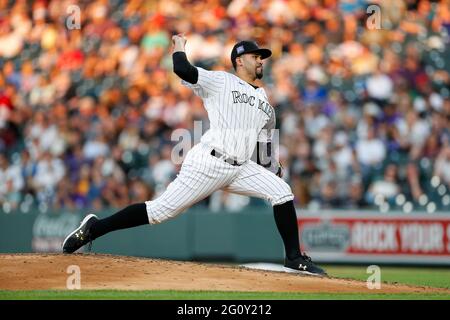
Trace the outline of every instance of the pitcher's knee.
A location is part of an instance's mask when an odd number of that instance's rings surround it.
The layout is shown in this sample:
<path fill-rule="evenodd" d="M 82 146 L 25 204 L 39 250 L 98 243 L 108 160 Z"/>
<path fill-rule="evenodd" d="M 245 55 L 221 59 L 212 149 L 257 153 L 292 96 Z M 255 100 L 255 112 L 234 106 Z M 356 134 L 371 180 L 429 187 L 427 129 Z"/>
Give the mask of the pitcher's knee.
<path fill-rule="evenodd" d="M 175 217 L 184 211 L 184 208 L 174 207 L 170 206 L 165 206 L 159 203 L 158 199 L 151 201 L 145 201 L 148 218 L 151 225 L 158 224 Z"/>
<path fill-rule="evenodd" d="M 294 199 L 294 196 L 290 187 L 284 180 L 282 186 L 280 190 L 278 190 L 277 194 L 271 196 L 269 200 L 272 206 L 278 205 Z"/>

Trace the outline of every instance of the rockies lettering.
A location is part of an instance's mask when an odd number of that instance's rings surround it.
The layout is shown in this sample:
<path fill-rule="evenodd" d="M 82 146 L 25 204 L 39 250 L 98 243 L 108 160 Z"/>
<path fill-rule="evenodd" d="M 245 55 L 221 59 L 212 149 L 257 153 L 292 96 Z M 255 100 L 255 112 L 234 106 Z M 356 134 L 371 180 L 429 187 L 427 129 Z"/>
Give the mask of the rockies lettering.
<path fill-rule="evenodd" d="M 257 99 L 258 103 L 257 104 L 258 108 L 267 114 L 270 118 L 272 117 L 273 107 L 267 102 L 261 99 L 254 96 L 249 96 L 245 93 L 242 93 L 238 91 L 233 90 L 232 93 L 233 98 L 233 102 L 234 104 L 239 103 L 247 103 L 251 106 L 255 106 L 255 100 Z"/>

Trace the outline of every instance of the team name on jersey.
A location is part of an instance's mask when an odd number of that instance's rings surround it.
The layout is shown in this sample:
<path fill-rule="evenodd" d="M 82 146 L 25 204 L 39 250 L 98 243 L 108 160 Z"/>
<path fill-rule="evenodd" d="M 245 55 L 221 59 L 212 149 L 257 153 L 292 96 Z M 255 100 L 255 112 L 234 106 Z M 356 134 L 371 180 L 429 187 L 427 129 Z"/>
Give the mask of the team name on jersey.
<path fill-rule="evenodd" d="M 233 98 L 233 102 L 234 104 L 239 103 L 247 103 L 251 106 L 256 106 L 270 117 L 272 116 L 272 106 L 267 102 L 254 96 L 239 92 L 240 91 L 233 90 L 232 93 Z"/>

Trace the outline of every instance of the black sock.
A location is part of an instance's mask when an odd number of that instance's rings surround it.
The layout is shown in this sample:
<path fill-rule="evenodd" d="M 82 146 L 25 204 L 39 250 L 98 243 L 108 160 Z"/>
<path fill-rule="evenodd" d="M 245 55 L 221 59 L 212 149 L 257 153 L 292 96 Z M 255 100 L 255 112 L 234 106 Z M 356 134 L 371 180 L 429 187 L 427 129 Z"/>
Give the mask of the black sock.
<path fill-rule="evenodd" d="M 139 203 L 128 206 L 109 217 L 102 219 L 93 224 L 90 229 L 90 232 L 93 240 L 105 234 L 116 230 L 130 228 L 146 224 L 149 224 L 149 222 L 145 203 Z"/>
<path fill-rule="evenodd" d="M 299 235 L 298 231 L 297 218 L 295 208 L 292 200 L 285 203 L 278 205 L 273 206 L 274 214 L 275 221 L 279 232 L 281 236 L 284 243 L 285 251 L 287 257 L 292 260 L 297 257 L 301 254 L 300 250 Z"/>

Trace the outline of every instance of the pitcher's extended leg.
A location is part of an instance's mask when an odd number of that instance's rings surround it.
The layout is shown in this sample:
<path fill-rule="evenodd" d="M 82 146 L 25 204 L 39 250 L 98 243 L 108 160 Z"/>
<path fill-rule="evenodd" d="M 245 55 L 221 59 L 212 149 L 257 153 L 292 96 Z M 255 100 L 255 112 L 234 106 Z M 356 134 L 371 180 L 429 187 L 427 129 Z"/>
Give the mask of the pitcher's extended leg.
<path fill-rule="evenodd" d="M 232 168 L 226 163 L 206 153 L 197 152 L 197 154 L 191 153 L 189 159 L 184 163 L 180 172 L 176 179 L 170 183 L 166 190 L 161 196 L 154 200 L 130 205 L 107 218 L 99 220 L 97 216 L 93 214 L 87 215 L 80 225 L 80 226 L 67 236 L 63 243 L 63 250 L 66 254 L 74 252 L 86 244 L 105 234 L 116 230 L 130 228 L 146 224 L 153 224 L 160 223 L 168 219 L 173 218 L 184 211 L 189 207 L 208 196 L 213 192 L 221 188 L 232 180 L 237 169 Z M 191 161 L 194 156 L 196 161 Z"/>
<path fill-rule="evenodd" d="M 90 230 L 93 240 L 107 233 L 117 230 L 135 227 L 149 223 L 145 203 L 137 203 L 128 206 L 109 217 L 99 220 L 93 224 Z"/>
<path fill-rule="evenodd" d="M 210 155 L 206 158 L 207 166 L 184 164 L 177 178 L 168 186 L 166 191 L 161 196 L 154 200 L 145 202 L 147 209 L 149 224 L 156 224 L 175 217 L 191 206 L 205 198 L 215 191 L 220 189 L 229 183 L 233 177 L 233 169 L 228 169 L 228 164 Z"/>

